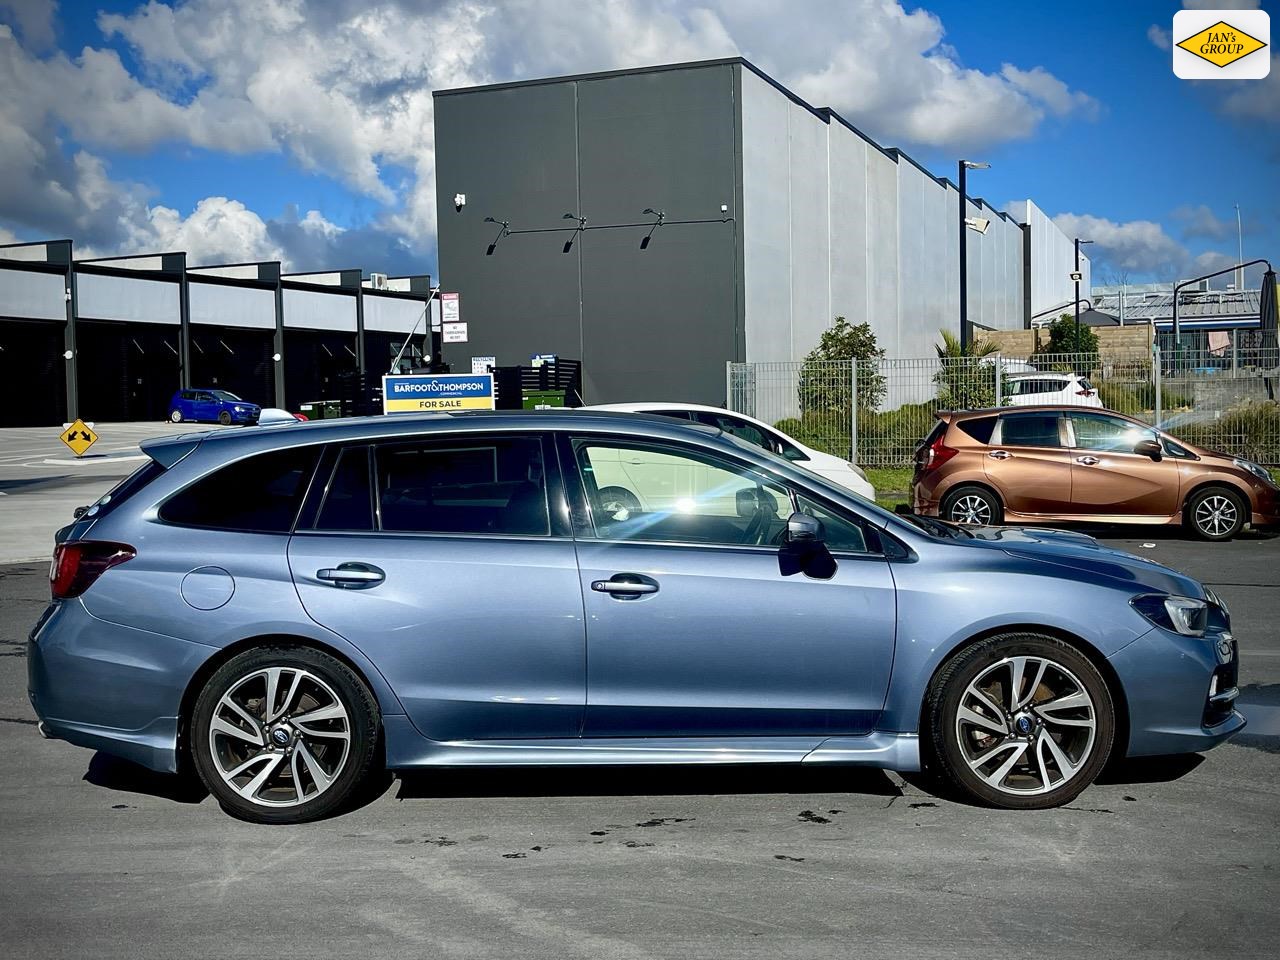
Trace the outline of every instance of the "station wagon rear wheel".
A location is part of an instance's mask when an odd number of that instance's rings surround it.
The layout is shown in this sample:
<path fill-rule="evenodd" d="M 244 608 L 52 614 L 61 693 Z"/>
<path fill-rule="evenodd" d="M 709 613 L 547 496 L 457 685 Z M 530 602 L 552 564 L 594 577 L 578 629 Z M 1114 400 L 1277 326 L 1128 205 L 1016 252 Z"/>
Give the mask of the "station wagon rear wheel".
<path fill-rule="evenodd" d="M 931 686 L 927 708 L 929 746 L 945 780 L 969 798 L 990 806 L 1020 809 L 1038 809 L 1061 805 L 1073 799 L 1093 781 L 1107 761 L 1115 733 L 1114 705 L 1105 681 L 1088 658 L 1067 643 L 1051 637 L 1020 633 L 991 637 L 963 650 L 945 666 Z"/>
<path fill-rule="evenodd" d="M 240 818 L 263 823 L 297 823 L 324 817 L 348 803 L 373 763 L 379 722 L 376 702 L 367 687 L 347 666 L 329 655 L 307 648 L 263 648 L 240 654 L 216 671 L 199 694 L 192 718 L 190 744 L 194 764 L 206 787 L 227 811 Z"/>

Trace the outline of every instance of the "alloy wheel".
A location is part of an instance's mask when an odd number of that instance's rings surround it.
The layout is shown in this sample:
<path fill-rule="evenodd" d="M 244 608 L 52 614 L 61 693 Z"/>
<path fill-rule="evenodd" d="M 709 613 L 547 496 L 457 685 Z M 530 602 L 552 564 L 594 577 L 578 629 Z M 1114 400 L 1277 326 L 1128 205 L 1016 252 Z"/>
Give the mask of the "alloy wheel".
<path fill-rule="evenodd" d="M 1238 506 L 1228 497 L 1221 494 L 1213 494 L 1202 499 L 1196 506 L 1194 514 L 1194 522 L 1201 531 L 1212 537 L 1221 537 L 1233 530 L 1239 519 Z"/>
<path fill-rule="evenodd" d="M 1086 687 L 1073 672 L 1053 659 L 1036 656 L 1014 656 L 1003 659 L 981 672 L 965 689 L 956 713 L 955 733 L 964 760 L 972 772 L 988 786 L 1005 794 L 1031 796 L 1056 790 L 1077 776 L 1092 755 L 1097 735 L 1097 709 Z"/>
<path fill-rule="evenodd" d="M 950 509 L 948 518 L 955 523 L 984 526 L 990 524 L 992 518 L 990 505 L 984 498 L 973 494 L 969 494 L 957 499 Z"/>
<path fill-rule="evenodd" d="M 215 705 L 209 728 L 209 749 L 216 771 L 229 788 L 246 801 L 268 807 L 293 807 L 313 800 L 330 787 L 346 767 L 351 749 L 352 723 L 346 706 L 328 683 L 313 672 L 297 667 L 272 666 L 253 670 L 231 684 Z"/>

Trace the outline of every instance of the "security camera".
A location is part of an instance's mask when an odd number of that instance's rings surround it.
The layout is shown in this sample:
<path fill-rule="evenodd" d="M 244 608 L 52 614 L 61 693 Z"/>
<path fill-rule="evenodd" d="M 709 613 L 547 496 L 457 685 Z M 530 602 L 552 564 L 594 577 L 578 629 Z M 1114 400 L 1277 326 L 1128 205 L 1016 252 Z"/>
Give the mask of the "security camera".
<path fill-rule="evenodd" d="M 729 210 L 728 205 L 722 203 L 720 206 L 720 211 L 722 215 L 727 215 Z"/>
<path fill-rule="evenodd" d="M 460 212 L 462 211 L 466 204 L 466 195 L 462 193 L 456 193 L 454 199 L 455 211 Z"/>

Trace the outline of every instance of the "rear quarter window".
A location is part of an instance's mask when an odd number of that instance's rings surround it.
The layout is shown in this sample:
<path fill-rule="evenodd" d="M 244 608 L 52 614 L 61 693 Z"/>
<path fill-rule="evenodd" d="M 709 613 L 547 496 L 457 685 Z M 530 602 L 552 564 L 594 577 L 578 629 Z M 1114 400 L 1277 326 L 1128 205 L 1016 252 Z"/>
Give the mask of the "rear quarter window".
<path fill-rule="evenodd" d="M 957 425 L 960 430 L 973 439 L 982 444 L 989 444 L 997 421 L 995 416 L 968 419 L 960 421 Z"/>
<path fill-rule="evenodd" d="M 159 515 L 163 522 L 185 526 L 251 532 L 285 533 L 291 530 L 315 467 L 321 449 L 317 446 L 291 448 L 254 455 L 219 468 L 168 499 L 160 508 Z"/>

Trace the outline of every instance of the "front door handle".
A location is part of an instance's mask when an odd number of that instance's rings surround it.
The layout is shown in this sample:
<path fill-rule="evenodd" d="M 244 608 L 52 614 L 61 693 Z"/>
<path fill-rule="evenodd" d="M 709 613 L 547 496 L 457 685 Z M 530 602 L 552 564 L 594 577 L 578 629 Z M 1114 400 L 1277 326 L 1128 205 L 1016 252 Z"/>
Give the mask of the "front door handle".
<path fill-rule="evenodd" d="M 1076 462 L 1086 465 L 1094 465 L 1100 463 L 1099 458 L 1092 456 L 1082 456 L 1076 458 Z"/>
<path fill-rule="evenodd" d="M 370 564 L 354 562 L 345 562 L 334 568 L 322 568 L 316 572 L 316 578 L 341 588 L 352 589 L 371 587 L 385 581 L 385 572 L 379 568 Z"/>
<path fill-rule="evenodd" d="M 1012 454 L 1004 450 L 996 450 L 989 453 L 988 456 L 993 459 L 1002 460 L 1006 460 L 1012 458 Z"/>
<path fill-rule="evenodd" d="M 643 580 L 633 575 L 616 575 L 608 580 L 598 580 L 591 583 L 592 591 L 607 593 L 622 598 L 627 598 L 656 593 L 659 588 L 657 584 Z"/>

